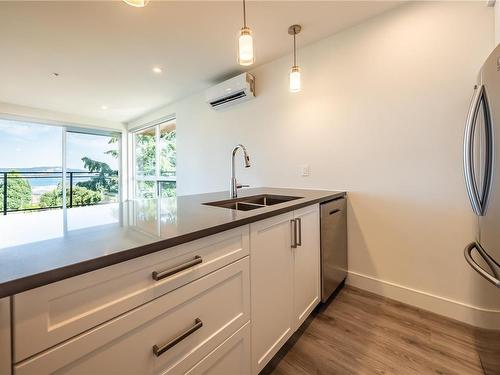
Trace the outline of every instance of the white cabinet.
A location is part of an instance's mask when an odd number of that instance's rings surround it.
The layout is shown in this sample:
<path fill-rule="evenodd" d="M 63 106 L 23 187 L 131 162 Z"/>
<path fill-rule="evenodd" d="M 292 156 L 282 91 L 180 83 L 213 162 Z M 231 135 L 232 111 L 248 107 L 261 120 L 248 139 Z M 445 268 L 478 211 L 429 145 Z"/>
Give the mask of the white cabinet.
<path fill-rule="evenodd" d="M 13 297 L 14 311 L 14 351 L 15 363 L 22 360 L 92 328 L 132 309 L 204 276 L 249 254 L 249 226 L 246 225 L 158 252 L 24 292 Z M 152 279 L 153 272 L 170 272 L 171 274 L 158 280 Z"/>
<path fill-rule="evenodd" d="M 313 205 L 294 211 L 294 218 L 297 222 L 300 243 L 297 247 L 293 248 L 293 288 L 294 304 L 293 315 L 295 330 L 299 327 L 309 315 L 320 300 L 320 237 L 319 210 L 317 205 Z"/>
<path fill-rule="evenodd" d="M 252 321 L 252 372 L 256 374 L 260 372 L 320 301 L 320 258 L 319 205 L 313 205 L 295 211 L 250 224 L 251 291 Z"/>
<path fill-rule="evenodd" d="M 250 375 L 250 321 L 232 336 L 206 357 L 186 373 L 186 375 Z"/>
<path fill-rule="evenodd" d="M 292 281 L 292 274 L 293 270 L 291 242 L 291 228 L 293 213 L 291 212 L 251 224 L 250 236 L 251 248 L 251 301 L 252 311 L 251 315 L 252 329 L 252 358 L 253 374 L 258 373 L 283 345 L 293 332 L 292 306 L 293 300 Z"/>
<path fill-rule="evenodd" d="M 11 328 L 10 305 L 10 301 L 8 297 L 0 299 L 0 374 L 5 375 L 11 374 Z"/>
<path fill-rule="evenodd" d="M 17 364 L 14 369 L 16 375 L 41 374 L 132 374 L 136 375 L 161 374 L 184 374 L 218 347 L 249 321 L 250 314 L 249 297 L 249 261 L 247 257 L 238 261 L 133 310 L 57 346 Z M 230 367 L 230 357 L 221 365 Z M 233 354 L 243 356 L 244 347 L 238 349 L 240 354 Z"/>
<path fill-rule="evenodd" d="M 237 375 L 258 374 L 304 321 L 320 300 L 320 239 L 319 208 L 316 204 L 162 251 L 22 293 L 13 297 L 12 317 L 14 352 L 14 375 L 45 374 L 178 374 Z M 0 318 L 0 340 L 6 326 Z M 154 281 L 154 271 L 167 276 Z M 0 317 L 10 313 L 10 308 L 0 309 Z"/>

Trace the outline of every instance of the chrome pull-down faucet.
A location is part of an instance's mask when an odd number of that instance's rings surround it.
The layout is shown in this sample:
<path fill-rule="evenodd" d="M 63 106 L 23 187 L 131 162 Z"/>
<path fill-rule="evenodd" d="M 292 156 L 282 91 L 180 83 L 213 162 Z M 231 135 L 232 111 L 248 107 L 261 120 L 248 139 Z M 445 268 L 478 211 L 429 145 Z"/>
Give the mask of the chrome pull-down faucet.
<path fill-rule="evenodd" d="M 231 164 L 231 171 L 230 192 L 230 196 L 232 199 L 237 198 L 237 189 L 244 187 L 249 187 L 249 185 L 238 184 L 235 174 L 235 156 L 238 149 L 242 150 L 244 154 L 244 163 L 246 168 L 251 166 L 249 157 L 248 153 L 246 149 L 242 144 L 237 144 L 232 151 Z"/>

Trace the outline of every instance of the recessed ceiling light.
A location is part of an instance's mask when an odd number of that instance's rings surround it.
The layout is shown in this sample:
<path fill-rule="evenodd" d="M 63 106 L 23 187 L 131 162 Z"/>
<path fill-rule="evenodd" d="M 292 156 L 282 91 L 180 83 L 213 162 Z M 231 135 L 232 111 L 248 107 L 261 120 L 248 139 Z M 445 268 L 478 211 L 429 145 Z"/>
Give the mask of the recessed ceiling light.
<path fill-rule="evenodd" d="M 158 74 L 162 73 L 162 71 L 161 67 L 155 66 L 157 67 L 153 67 L 153 72 Z"/>
<path fill-rule="evenodd" d="M 101 108 L 103 110 L 107 110 L 108 108 L 108 106 L 104 105 L 102 105 Z"/>

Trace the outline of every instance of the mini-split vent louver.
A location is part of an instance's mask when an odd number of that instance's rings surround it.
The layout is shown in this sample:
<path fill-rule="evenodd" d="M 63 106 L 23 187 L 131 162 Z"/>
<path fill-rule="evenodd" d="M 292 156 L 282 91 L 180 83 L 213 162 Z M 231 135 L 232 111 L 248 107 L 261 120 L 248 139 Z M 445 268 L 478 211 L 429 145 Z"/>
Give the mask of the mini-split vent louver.
<path fill-rule="evenodd" d="M 250 73 L 243 73 L 219 84 L 207 90 L 206 95 L 206 101 L 214 109 L 220 109 L 255 98 L 255 79 Z"/>

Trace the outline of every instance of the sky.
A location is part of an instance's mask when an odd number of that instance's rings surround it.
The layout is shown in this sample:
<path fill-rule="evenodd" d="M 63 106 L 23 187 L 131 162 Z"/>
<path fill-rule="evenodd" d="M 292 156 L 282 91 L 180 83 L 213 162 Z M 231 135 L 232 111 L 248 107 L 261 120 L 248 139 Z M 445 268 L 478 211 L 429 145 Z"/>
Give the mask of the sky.
<path fill-rule="evenodd" d="M 62 165 L 62 131 L 61 127 L 6 120 L 0 119 L 0 169 L 5 168 L 52 167 Z M 109 137 L 72 133 L 67 133 L 67 168 L 85 169 L 81 159 L 85 156 L 95 160 L 106 162 L 114 169 L 119 169 L 117 160 L 103 152 L 117 147 L 118 144 L 108 145 Z"/>

